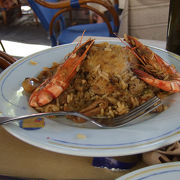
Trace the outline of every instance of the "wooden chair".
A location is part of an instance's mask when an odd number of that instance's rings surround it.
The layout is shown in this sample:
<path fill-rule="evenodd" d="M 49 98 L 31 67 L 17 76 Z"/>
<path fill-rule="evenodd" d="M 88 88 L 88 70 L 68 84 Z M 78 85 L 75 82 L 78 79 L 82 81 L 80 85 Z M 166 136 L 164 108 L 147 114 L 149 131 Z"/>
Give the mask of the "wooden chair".
<path fill-rule="evenodd" d="M 116 10 L 116 7 L 118 7 L 118 0 L 115 0 L 115 6 L 114 6 L 107 1 L 99 0 L 66 0 L 58 2 L 54 2 L 54 3 L 43 0 L 28 0 L 28 2 L 35 3 L 50 9 L 54 10 L 58 10 L 53 16 L 49 24 L 49 32 L 52 44 L 52 46 L 56 46 L 58 44 L 62 44 L 71 43 L 77 36 L 81 36 L 84 30 L 86 31 L 85 35 L 88 36 L 103 36 L 105 37 L 114 36 L 114 33 L 117 33 L 119 28 L 119 19 L 118 14 Z M 104 22 L 104 23 L 82 24 L 78 25 L 74 25 L 67 27 L 61 23 L 60 29 L 60 33 L 56 36 L 55 37 L 54 25 L 56 21 L 59 16 L 63 16 L 61 15 L 66 12 L 70 12 L 75 9 L 87 9 L 94 12 L 103 18 Z M 101 5 L 106 8 L 109 13 L 111 14 L 112 18 L 111 22 L 108 19 L 104 14 L 97 9 L 89 5 L 89 3 L 93 4 L 94 3 Z M 36 13 L 35 8 L 34 10 L 32 6 L 31 7 L 35 12 L 38 17 L 42 19 L 39 14 Z"/>
<path fill-rule="evenodd" d="M 6 53 L 2 51 L 0 51 L 0 69 L 2 70 L 6 69 L 9 65 L 13 64 L 16 60 L 16 59 Z"/>
<path fill-rule="evenodd" d="M 0 44 L 4 52 L 6 52 L 1 40 L 0 39 Z"/>
<path fill-rule="evenodd" d="M 20 0 L 16 0 L 16 3 L 11 7 L 9 7 L 9 9 L 4 8 L 3 5 L 2 1 L 0 0 L 0 9 L 2 16 L 4 25 L 5 23 L 5 26 L 8 22 L 7 15 L 8 11 L 10 11 L 15 8 L 18 8 L 19 10 L 18 16 L 21 17 L 22 15 L 21 7 L 21 3 Z"/>

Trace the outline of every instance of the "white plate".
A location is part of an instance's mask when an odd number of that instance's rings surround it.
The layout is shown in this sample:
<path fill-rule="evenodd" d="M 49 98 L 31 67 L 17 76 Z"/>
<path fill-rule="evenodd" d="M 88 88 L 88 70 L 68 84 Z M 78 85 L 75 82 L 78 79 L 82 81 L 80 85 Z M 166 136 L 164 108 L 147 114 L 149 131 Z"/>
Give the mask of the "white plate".
<path fill-rule="evenodd" d="M 117 180 L 172 180 L 179 179 L 180 175 L 180 162 L 174 162 L 170 163 L 167 163 L 150 166 L 149 166 L 145 168 L 140 169 L 127 174 L 121 177 L 116 179 Z"/>
<path fill-rule="evenodd" d="M 179 109 L 180 105 L 180 94 L 177 93 L 169 98 L 170 107 L 165 111 L 154 116 L 143 122 L 117 129 L 100 129 L 92 127 L 87 123 L 78 126 L 69 120 L 59 118 L 58 121 L 46 119 L 46 123 L 44 128 L 37 130 L 25 130 L 12 123 L 3 126 L 7 131 L 18 138 L 28 143 L 44 149 L 67 154 L 85 156 L 103 157 L 108 156 L 120 156 L 140 153 L 152 150 L 172 143 L 180 139 L 180 113 Z M 69 52 L 71 52 L 75 46 L 75 44 L 69 44 L 67 45 L 59 46 L 45 50 L 22 59 L 12 65 L 0 74 L 0 112 L 2 112 L 2 116 L 12 116 L 28 114 L 35 112 L 28 104 L 27 96 L 23 95 L 23 90 L 21 84 L 25 77 L 31 77 L 35 76 L 46 66 L 51 66 L 52 62 L 58 62 L 63 61 L 64 56 Z M 155 48 L 151 48 L 157 53 L 163 57 L 167 62 L 172 63 L 180 70 L 180 61 L 174 55 L 162 50 Z M 78 134 L 83 134 L 86 138 L 82 139 L 77 137 Z M 123 45 L 118 41 L 107 41 L 111 43 Z M 32 60 L 38 63 L 37 65 L 33 65 L 29 62 Z"/>

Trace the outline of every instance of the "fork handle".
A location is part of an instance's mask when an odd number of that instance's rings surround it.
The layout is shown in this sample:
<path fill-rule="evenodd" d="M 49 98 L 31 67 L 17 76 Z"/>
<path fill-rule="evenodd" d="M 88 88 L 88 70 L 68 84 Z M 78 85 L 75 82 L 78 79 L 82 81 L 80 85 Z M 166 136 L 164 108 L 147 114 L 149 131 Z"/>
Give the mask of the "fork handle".
<path fill-rule="evenodd" d="M 8 123 L 13 121 L 22 120 L 30 118 L 39 117 L 43 117 L 52 115 L 57 116 L 63 116 L 70 115 L 78 117 L 85 119 L 89 121 L 89 118 L 86 116 L 80 113 L 76 112 L 68 111 L 69 112 L 63 111 L 59 112 L 55 112 L 39 113 L 33 114 L 20 116 L 16 117 L 0 117 L 0 125 Z"/>

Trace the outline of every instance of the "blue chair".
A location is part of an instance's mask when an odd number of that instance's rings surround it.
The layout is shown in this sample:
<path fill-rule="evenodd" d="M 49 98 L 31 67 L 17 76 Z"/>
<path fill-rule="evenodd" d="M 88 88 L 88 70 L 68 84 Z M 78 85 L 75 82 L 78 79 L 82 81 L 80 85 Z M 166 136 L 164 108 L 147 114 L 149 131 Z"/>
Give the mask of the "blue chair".
<path fill-rule="evenodd" d="M 37 3 L 33 0 L 28 0 L 28 2 L 32 9 L 39 19 L 44 29 L 49 33 L 49 28 L 51 21 L 53 17 L 60 9 L 53 9 L 47 8 Z M 51 45 L 53 46 L 57 45 L 56 40 L 56 36 L 55 32 L 52 32 L 52 33 L 50 37 L 51 41 Z M 61 20 L 59 21 L 60 23 L 60 25 L 63 31 L 64 27 L 65 29 L 64 23 L 64 19 L 62 15 L 60 15 L 57 20 Z M 57 3 L 59 1 L 55 0 L 46 0 L 49 2 L 53 3 Z"/>
<path fill-rule="evenodd" d="M 68 0 L 64 1 L 50 0 L 28 0 L 29 3 L 31 7 L 39 19 L 45 29 L 49 32 L 51 40 L 52 46 L 55 46 L 59 44 L 64 44 L 71 43 L 76 37 L 81 36 L 84 30 L 86 31 L 85 34 L 87 36 L 99 36 L 110 37 L 114 36 L 114 33 L 117 33 L 119 28 L 119 19 L 117 11 L 118 4 L 118 0 L 115 0 L 115 6 L 112 6 L 109 2 L 100 0 Z M 64 23 L 63 13 L 72 11 L 74 9 L 87 9 L 92 11 L 101 16 L 104 21 L 104 23 L 96 23 L 86 24 L 76 25 L 65 27 L 65 21 Z M 95 3 L 104 6 L 111 15 L 112 19 L 110 22 L 107 17 L 101 12 L 97 9 L 86 3 Z M 54 25 L 57 20 L 60 20 L 60 32 L 56 37 L 56 34 L 54 30 Z"/>

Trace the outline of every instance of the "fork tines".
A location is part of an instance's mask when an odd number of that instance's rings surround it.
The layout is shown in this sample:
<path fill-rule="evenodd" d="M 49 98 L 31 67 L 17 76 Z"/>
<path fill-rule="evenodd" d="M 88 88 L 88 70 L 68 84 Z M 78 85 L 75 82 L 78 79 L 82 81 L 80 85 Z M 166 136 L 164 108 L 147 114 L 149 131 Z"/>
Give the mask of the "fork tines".
<path fill-rule="evenodd" d="M 151 112 L 155 109 L 162 104 L 161 100 L 156 96 L 152 98 L 141 105 L 135 108 L 128 113 L 124 115 L 119 116 L 115 118 L 111 119 L 107 121 L 104 121 L 100 122 L 104 124 L 104 126 L 109 127 L 118 127 L 123 126 L 130 122 L 134 121 L 150 112 Z"/>

